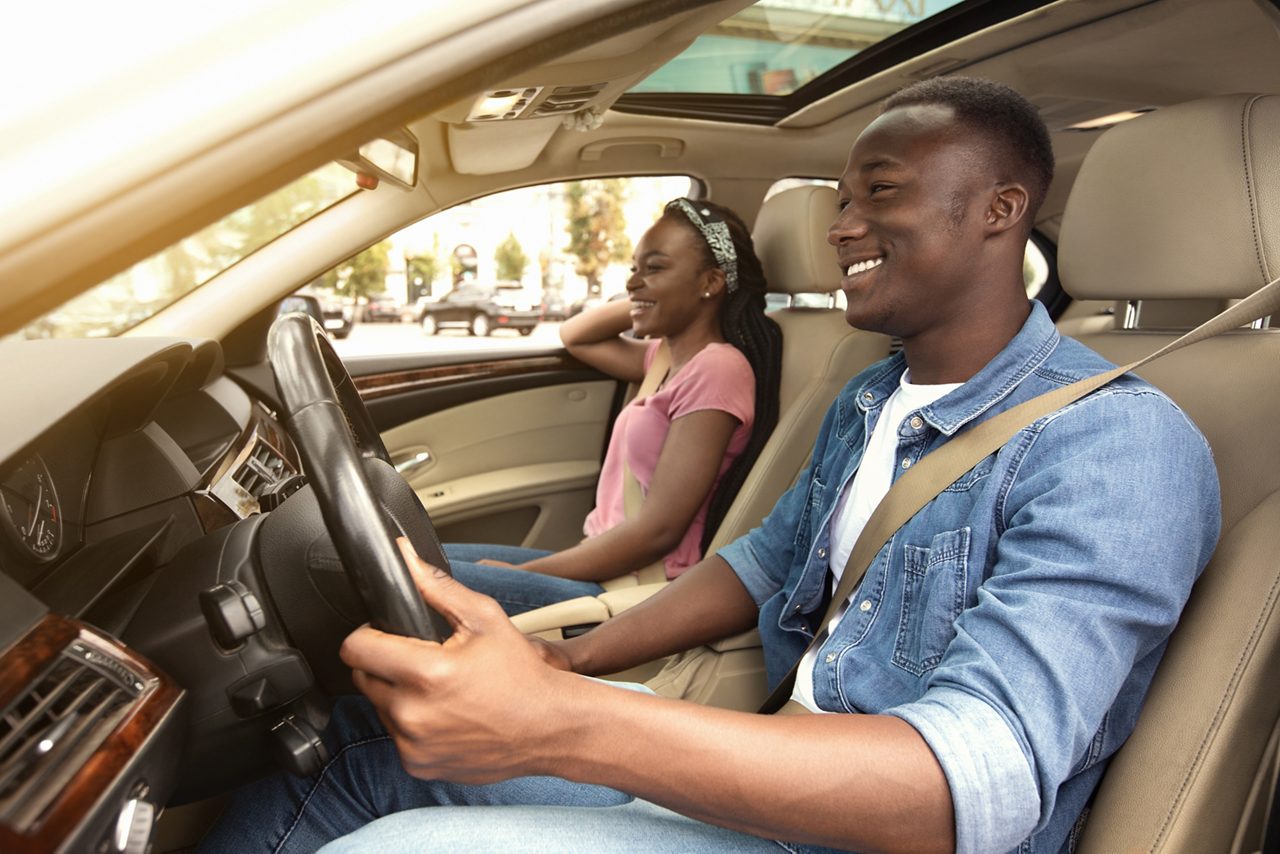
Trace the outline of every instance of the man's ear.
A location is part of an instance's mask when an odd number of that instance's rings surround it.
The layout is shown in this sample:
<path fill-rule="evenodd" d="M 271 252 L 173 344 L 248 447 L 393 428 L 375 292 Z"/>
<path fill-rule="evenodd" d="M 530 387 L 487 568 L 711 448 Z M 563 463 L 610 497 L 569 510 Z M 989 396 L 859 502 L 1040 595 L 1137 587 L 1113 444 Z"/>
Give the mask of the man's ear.
<path fill-rule="evenodd" d="M 1029 195 L 1025 187 L 1018 183 L 1001 183 L 995 187 L 985 214 L 984 224 L 988 234 L 993 236 L 1018 227 L 1027 215 L 1029 208 Z"/>

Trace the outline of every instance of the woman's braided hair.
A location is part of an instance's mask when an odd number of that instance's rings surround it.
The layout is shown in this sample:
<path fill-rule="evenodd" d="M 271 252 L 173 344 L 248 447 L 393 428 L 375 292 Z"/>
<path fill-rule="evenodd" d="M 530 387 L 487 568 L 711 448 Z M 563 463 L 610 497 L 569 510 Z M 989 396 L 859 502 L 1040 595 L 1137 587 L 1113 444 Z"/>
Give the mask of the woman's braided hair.
<path fill-rule="evenodd" d="M 766 279 L 748 228 L 739 216 L 728 208 L 703 200 L 697 200 L 696 205 L 709 211 L 728 226 L 737 258 L 737 287 L 731 292 L 726 292 L 720 314 L 721 332 L 727 342 L 739 349 L 748 360 L 755 378 L 755 408 L 753 428 L 747 444 L 716 487 L 710 503 L 700 549 L 705 554 L 728 510 L 776 424 L 778 419 L 782 340 L 781 329 L 765 313 Z M 677 207 L 669 207 L 663 216 L 682 220 L 701 235 L 701 230 Z M 699 243 L 708 266 L 719 266 L 710 247 L 704 238 Z"/>

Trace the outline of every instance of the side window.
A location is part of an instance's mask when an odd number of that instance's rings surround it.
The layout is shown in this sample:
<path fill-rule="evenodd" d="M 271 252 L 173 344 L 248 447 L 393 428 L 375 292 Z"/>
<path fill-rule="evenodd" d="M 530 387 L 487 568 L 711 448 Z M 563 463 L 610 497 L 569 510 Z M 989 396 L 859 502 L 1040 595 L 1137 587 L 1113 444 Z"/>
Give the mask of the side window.
<path fill-rule="evenodd" d="M 633 247 L 670 199 L 697 193 L 697 183 L 685 175 L 582 180 L 517 189 L 488 196 L 445 210 L 408 226 L 309 283 L 305 290 L 326 305 L 325 318 L 340 356 L 352 356 L 420 352 L 479 352 L 525 346 L 540 349 L 559 346 L 558 323 L 587 307 L 624 294 Z"/>

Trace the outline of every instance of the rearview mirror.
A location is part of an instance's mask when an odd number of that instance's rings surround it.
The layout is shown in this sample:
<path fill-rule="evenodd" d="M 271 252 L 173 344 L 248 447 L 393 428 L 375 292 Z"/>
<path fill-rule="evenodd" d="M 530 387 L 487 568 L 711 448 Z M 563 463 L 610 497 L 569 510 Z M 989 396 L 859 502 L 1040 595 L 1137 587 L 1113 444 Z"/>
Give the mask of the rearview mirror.
<path fill-rule="evenodd" d="M 361 177 L 374 179 L 367 183 L 361 182 L 360 186 L 369 189 L 375 188 L 380 180 L 385 180 L 406 189 L 412 189 L 416 184 L 417 173 L 418 141 L 407 129 L 400 128 L 361 145 L 354 155 L 336 161 Z"/>

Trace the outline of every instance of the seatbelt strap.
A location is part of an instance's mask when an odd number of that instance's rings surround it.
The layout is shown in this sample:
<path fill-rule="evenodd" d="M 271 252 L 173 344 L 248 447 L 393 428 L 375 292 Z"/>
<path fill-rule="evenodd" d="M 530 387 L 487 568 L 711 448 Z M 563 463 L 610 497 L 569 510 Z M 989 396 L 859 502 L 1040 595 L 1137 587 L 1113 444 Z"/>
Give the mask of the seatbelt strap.
<path fill-rule="evenodd" d="M 665 340 L 659 344 L 652 361 L 632 402 L 638 401 L 655 393 L 666 378 L 671 366 L 670 351 Z M 629 467 L 624 448 L 622 452 L 624 516 L 631 519 L 639 515 L 644 502 L 644 497 L 640 483 Z M 667 579 L 664 559 L 661 559 L 636 571 L 635 577 L 638 584 L 658 583 Z"/>
<path fill-rule="evenodd" d="M 1276 279 L 1255 293 L 1147 357 L 1035 397 L 982 422 L 929 453 L 895 482 L 868 520 L 853 547 L 838 585 L 813 639 L 799 659 L 761 707 L 759 713 L 804 713 L 802 704 L 789 702 L 800 660 L 826 641 L 831 620 L 844 614 L 851 593 L 861 581 L 869 565 L 900 528 L 957 479 L 1000 448 L 1024 428 L 1125 374 L 1175 351 L 1280 311 L 1280 279 Z"/>

